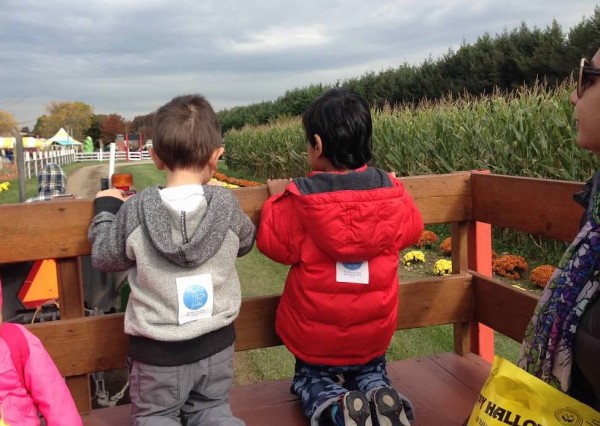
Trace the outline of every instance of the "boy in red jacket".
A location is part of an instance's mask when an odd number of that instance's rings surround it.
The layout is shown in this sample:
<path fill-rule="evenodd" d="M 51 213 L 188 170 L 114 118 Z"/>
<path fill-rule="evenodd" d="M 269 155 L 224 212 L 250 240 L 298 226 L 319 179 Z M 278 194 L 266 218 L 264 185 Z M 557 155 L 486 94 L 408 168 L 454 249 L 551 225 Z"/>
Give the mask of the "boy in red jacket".
<path fill-rule="evenodd" d="M 296 367 L 291 390 L 301 398 L 305 414 L 311 419 L 311 424 L 358 425 L 407 425 L 415 417 L 410 402 L 392 387 L 386 372 L 385 354 L 396 327 L 398 302 L 398 277 L 399 251 L 416 242 L 423 228 L 422 218 L 411 197 L 394 175 L 366 165 L 372 158 L 372 124 L 369 106 L 365 98 L 346 90 L 332 89 L 313 102 L 303 114 L 303 124 L 308 142 L 307 155 L 312 171 L 305 178 L 270 180 L 268 184 L 271 196 L 263 205 L 257 240 L 258 249 L 273 260 L 291 266 L 277 312 L 276 331 L 286 346 L 296 357 Z"/>

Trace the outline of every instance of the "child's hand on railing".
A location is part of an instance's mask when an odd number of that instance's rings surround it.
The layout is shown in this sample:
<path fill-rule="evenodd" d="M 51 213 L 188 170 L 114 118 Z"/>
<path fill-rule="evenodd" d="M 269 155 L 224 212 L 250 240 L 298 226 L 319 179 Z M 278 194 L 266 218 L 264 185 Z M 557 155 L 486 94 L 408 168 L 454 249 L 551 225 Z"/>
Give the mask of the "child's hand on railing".
<path fill-rule="evenodd" d="M 292 182 L 294 180 L 291 178 L 287 179 L 267 179 L 267 186 L 269 190 L 269 194 L 272 196 L 273 195 L 277 195 L 283 193 L 288 184 Z"/>
<path fill-rule="evenodd" d="M 127 192 L 120 189 L 112 188 L 106 190 L 100 191 L 96 194 L 96 198 L 105 197 L 112 197 L 125 201 L 133 194 L 127 194 Z"/>

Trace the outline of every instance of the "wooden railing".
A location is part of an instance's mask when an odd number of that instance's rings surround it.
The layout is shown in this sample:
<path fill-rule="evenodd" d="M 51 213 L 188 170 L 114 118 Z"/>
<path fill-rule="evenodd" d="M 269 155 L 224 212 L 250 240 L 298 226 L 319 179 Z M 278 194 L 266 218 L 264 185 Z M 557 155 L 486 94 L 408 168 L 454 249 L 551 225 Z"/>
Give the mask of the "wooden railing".
<path fill-rule="evenodd" d="M 462 172 L 453 174 L 407 177 L 402 179 L 418 206 L 427 224 L 451 223 L 453 275 L 401 282 L 397 329 L 403 329 L 448 324 L 454 324 L 454 351 L 459 354 L 480 350 L 482 342 L 473 345 L 471 339 L 476 322 L 482 323 L 519 342 L 536 303 L 535 296 L 502 283 L 473 269 L 478 250 L 491 252 L 491 247 L 483 247 L 477 234 L 477 221 L 567 241 L 574 237 L 582 210 L 571 199 L 571 194 L 581 188 L 581 184 Z M 62 320 L 28 326 L 42 341 L 65 376 L 81 413 L 91 409 L 88 373 L 124 368 L 127 340 L 123 332 L 123 314 L 84 318 L 82 285 L 78 257 L 91 254 L 86 231 L 93 216 L 92 200 L 63 200 L 31 205 L 0 205 L 0 264 L 47 258 L 57 258 Z M 237 335 L 236 351 L 268 347 L 281 344 L 274 330 L 274 318 L 279 296 L 244 298 L 240 315 L 235 323 Z M 243 209 L 256 224 L 259 220 L 261 206 L 268 196 L 266 187 L 234 189 Z"/>

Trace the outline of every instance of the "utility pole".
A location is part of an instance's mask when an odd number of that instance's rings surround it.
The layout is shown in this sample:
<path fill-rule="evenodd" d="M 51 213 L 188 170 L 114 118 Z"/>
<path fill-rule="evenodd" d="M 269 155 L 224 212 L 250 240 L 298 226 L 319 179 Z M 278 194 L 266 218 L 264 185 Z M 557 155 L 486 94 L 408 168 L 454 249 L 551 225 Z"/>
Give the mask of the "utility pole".
<path fill-rule="evenodd" d="M 24 202 L 26 197 L 25 196 L 25 174 L 23 141 L 20 132 L 15 128 L 13 128 L 12 133 L 15 138 L 15 145 L 16 153 L 15 157 L 17 164 L 18 177 L 19 199 L 20 202 Z"/>

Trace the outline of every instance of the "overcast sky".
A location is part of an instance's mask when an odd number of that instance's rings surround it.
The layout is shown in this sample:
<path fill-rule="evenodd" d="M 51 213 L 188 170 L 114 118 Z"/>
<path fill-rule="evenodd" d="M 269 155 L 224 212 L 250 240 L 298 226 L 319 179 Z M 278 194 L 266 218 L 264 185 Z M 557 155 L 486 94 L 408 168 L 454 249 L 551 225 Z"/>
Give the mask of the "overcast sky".
<path fill-rule="evenodd" d="M 190 93 L 203 93 L 217 110 L 268 100 L 274 100 L 288 90 L 316 83 L 330 83 L 408 63 L 417 65 L 430 55 L 436 58 L 465 41 L 472 42 L 486 32 L 494 35 L 517 26 L 523 21 L 530 27 L 546 28 L 555 18 L 565 31 L 593 13 L 598 0 L 301 0 L 0 0 L 0 109 L 10 111 L 22 126 L 32 127 L 51 101 L 82 101 L 92 106 L 96 114 L 118 113 L 128 119 L 151 112 L 175 96 Z"/>

